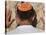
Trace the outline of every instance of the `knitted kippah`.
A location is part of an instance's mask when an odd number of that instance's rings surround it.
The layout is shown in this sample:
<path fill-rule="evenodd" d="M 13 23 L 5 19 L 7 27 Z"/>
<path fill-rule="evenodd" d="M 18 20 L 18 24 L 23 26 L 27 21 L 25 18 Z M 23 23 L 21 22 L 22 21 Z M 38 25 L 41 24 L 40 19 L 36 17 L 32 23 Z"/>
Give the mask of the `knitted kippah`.
<path fill-rule="evenodd" d="M 32 5 L 29 3 L 18 3 L 17 7 L 18 7 L 19 10 L 23 12 L 27 12 L 27 11 L 32 9 Z"/>

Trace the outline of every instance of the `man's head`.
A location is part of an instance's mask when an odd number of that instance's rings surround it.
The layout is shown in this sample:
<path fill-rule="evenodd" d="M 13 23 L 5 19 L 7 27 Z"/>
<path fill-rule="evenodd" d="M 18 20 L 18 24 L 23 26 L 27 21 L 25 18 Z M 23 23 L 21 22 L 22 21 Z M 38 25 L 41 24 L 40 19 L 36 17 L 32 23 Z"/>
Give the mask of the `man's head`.
<path fill-rule="evenodd" d="M 21 3 L 19 4 L 18 2 L 17 7 L 17 15 L 16 22 L 20 25 L 29 25 L 30 24 L 35 25 L 37 24 L 34 24 L 34 21 L 37 23 L 36 21 L 38 21 L 36 19 L 36 15 L 35 11 L 30 3 L 29 3 L 23 2 L 25 3 Z M 35 20 L 34 20 L 34 19 L 35 19 Z M 33 24 L 32 24 L 32 23 L 33 23 Z"/>

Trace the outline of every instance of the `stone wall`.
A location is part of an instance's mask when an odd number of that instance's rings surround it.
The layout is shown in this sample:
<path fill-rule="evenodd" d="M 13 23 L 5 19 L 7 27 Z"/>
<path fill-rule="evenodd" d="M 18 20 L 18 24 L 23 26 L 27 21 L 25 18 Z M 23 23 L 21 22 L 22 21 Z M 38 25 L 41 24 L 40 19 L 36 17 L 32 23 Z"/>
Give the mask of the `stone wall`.
<path fill-rule="evenodd" d="M 40 31 L 44 31 L 45 27 L 44 29 L 45 24 L 44 19 L 45 15 L 44 17 L 45 13 L 44 6 L 44 3 L 39 3 L 35 2 L 37 3 L 32 2 L 28 2 L 31 3 L 36 12 L 37 16 L 37 23 L 38 21 L 37 27 Z M 16 4 L 21 2 L 13 1 L 8 1 L 7 3 L 7 7 L 11 7 L 10 8 L 12 11 L 12 19 L 15 18 L 16 14 L 15 15 L 16 11 Z M 15 29 L 17 25 L 15 20 L 9 29 L 8 27 L 8 31 Z"/>

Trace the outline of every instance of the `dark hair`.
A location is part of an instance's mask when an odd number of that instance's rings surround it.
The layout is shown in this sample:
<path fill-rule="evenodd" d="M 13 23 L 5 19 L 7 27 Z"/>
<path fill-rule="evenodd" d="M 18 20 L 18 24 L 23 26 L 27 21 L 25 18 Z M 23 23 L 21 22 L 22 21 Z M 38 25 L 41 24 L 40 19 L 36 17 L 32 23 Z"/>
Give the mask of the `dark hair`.
<path fill-rule="evenodd" d="M 32 6 L 32 9 L 31 9 L 26 12 L 24 12 L 20 11 L 17 7 L 17 13 L 19 17 L 21 20 L 25 20 L 30 18 L 34 16 L 35 16 L 34 20 L 32 22 L 32 26 L 36 27 L 37 24 L 36 13 L 35 11 Z"/>

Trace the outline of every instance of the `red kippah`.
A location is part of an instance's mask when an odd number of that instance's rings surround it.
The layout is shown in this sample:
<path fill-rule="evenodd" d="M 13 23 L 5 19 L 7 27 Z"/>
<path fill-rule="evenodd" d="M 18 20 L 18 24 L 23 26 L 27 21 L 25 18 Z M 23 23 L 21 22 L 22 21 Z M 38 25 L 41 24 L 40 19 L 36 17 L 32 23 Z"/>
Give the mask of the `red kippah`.
<path fill-rule="evenodd" d="M 20 11 L 25 12 L 32 9 L 32 5 L 29 3 L 20 3 L 19 5 L 19 2 L 17 6 Z"/>

